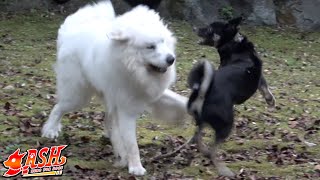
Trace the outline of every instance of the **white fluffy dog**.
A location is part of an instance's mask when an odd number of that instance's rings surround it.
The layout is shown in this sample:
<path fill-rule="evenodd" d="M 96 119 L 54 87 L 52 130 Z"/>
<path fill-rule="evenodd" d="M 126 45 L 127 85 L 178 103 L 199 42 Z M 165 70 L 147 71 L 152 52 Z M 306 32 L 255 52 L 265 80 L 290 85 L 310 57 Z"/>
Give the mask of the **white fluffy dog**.
<path fill-rule="evenodd" d="M 69 16 L 61 26 L 58 33 L 56 74 L 57 80 L 57 90 L 58 100 L 42 130 L 42 137 L 56 138 L 61 130 L 61 117 L 65 113 L 82 108 L 90 101 L 92 96 L 96 95 L 103 101 L 106 108 L 105 125 L 105 132 L 111 139 L 115 155 L 121 159 L 116 164 L 123 166 L 128 166 L 129 172 L 136 175 L 143 175 L 146 171 L 141 163 L 136 136 L 136 120 L 143 111 L 148 110 L 156 117 L 169 120 L 177 120 L 183 118 L 186 113 L 187 98 L 179 95 L 167 89 L 175 79 L 175 39 L 172 34 L 163 23 L 158 14 L 144 6 L 139 6 L 120 16 L 116 17 L 110 1 L 104 1 L 97 4 L 89 5 Z"/>

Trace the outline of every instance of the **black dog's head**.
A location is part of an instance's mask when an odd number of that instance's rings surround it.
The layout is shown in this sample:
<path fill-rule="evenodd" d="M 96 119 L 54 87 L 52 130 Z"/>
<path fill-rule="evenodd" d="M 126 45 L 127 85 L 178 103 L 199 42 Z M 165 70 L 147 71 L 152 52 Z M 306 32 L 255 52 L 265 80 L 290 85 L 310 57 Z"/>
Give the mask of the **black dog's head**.
<path fill-rule="evenodd" d="M 231 40 L 235 38 L 235 37 L 238 33 L 239 29 L 239 26 L 243 19 L 242 17 L 238 17 L 231 20 L 227 22 L 214 22 L 207 26 L 202 28 L 196 29 L 195 30 L 198 36 L 202 38 L 202 40 L 198 44 L 211 46 L 218 47 Z"/>

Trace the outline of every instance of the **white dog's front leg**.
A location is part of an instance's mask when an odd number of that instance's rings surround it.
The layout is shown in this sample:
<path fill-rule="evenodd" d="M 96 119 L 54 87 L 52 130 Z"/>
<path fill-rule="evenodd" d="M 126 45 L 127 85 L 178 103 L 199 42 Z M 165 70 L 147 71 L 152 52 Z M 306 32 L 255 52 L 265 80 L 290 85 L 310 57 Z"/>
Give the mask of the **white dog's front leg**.
<path fill-rule="evenodd" d="M 153 118 L 166 121 L 169 122 L 178 122 L 185 119 L 187 115 L 187 106 L 188 98 L 187 98 L 176 93 L 168 89 L 166 89 L 161 97 L 150 105 L 151 109 L 151 113 Z"/>
<path fill-rule="evenodd" d="M 126 158 L 127 157 L 129 173 L 136 175 L 144 175 L 146 172 L 145 168 L 143 167 L 141 163 L 139 150 L 137 142 L 136 133 L 136 119 L 138 116 L 138 114 L 129 115 L 128 113 L 123 112 L 119 112 L 118 115 L 119 131 L 121 135 L 123 144 L 125 148 L 127 154 Z"/>
<path fill-rule="evenodd" d="M 104 130 L 103 135 L 107 138 L 111 138 L 112 126 L 112 120 L 113 118 L 110 112 L 109 114 L 107 110 L 105 111 L 104 124 Z"/>

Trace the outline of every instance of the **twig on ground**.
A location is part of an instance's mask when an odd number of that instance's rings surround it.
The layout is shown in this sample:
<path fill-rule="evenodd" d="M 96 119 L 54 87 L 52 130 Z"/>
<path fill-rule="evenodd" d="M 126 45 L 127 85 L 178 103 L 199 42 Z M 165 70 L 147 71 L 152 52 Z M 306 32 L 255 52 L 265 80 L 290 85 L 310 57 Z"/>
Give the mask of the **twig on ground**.
<path fill-rule="evenodd" d="M 171 152 L 166 154 L 162 154 L 155 156 L 152 158 L 151 157 L 151 162 L 157 160 L 164 158 L 166 158 L 174 156 L 176 154 L 187 145 L 194 142 L 195 138 L 195 136 L 194 136 L 187 141 L 187 142 L 180 146 L 178 148 Z"/>

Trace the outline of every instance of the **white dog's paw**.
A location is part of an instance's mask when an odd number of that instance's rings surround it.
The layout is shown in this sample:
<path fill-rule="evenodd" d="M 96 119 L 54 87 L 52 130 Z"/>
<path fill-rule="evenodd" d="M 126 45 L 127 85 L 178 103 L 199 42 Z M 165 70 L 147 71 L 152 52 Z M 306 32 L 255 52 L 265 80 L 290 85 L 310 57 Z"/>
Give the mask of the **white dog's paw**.
<path fill-rule="evenodd" d="M 129 167 L 129 173 L 134 175 L 141 176 L 145 174 L 146 172 L 145 168 L 142 167 L 142 166 L 139 166 L 135 167 Z"/>
<path fill-rule="evenodd" d="M 42 137 L 46 137 L 52 139 L 54 139 L 58 137 L 59 135 L 60 130 L 61 132 L 62 126 L 59 122 L 58 124 L 45 123 L 45 124 L 42 129 Z"/>

